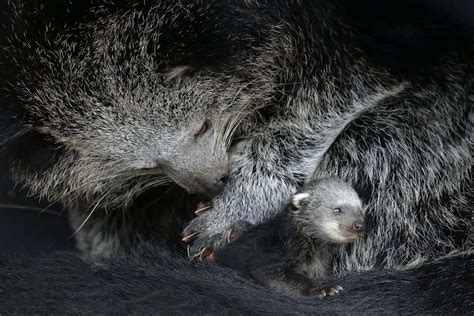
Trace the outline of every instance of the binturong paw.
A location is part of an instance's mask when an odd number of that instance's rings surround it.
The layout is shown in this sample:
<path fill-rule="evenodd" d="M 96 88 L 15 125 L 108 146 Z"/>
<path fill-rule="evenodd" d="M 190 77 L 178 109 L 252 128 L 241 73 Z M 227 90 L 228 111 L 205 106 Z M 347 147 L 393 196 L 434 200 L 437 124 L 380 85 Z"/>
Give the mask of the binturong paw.
<path fill-rule="evenodd" d="M 188 244 L 188 257 L 192 260 L 196 259 L 210 261 L 214 260 L 214 250 L 220 248 L 236 239 L 252 225 L 246 221 L 238 221 L 234 223 L 223 220 L 218 213 L 214 211 L 210 205 L 203 203 L 199 203 L 195 212 L 197 216 L 189 224 L 183 231 L 181 235 L 182 241 Z"/>
<path fill-rule="evenodd" d="M 336 296 L 342 293 L 343 289 L 343 287 L 339 285 L 329 287 L 325 288 L 312 288 L 308 291 L 307 296 L 323 299 L 329 296 L 331 297 Z"/>

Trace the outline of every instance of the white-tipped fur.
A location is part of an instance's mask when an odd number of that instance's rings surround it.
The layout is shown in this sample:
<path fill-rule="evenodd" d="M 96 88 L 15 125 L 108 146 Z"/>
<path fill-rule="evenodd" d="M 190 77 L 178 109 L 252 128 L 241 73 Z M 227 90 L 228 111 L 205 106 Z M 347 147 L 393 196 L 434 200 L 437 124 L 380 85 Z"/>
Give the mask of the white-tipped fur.
<path fill-rule="evenodd" d="M 336 243 L 346 243 L 348 239 L 341 235 L 340 226 L 339 222 L 334 221 L 330 221 L 332 222 L 326 222 L 321 225 L 324 234 L 328 236 L 330 240 Z"/>
<path fill-rule="evenodd" d="M 472 63 L 459 56 L 444 56 L 434 68 L 415 74 L 394 71 L 371 60 L 359 43 L 358 31 L 344 20 L 337 1 L 210 1 L 160 1 L 147 8 L 140 7 L 141 2 L 125 8 L 107 10 L 108 3 L 87 10 L 88 20 L 64 26 L 52 25 L 56 20 L 41 21 L 42 5 L 23 16 L 22 8 L 31 2 L 14 1 L 13 33 L 3 52 L 3 66 L 12 66 L 16 72 L 3 83 L 28 117 L 27 123 L 35 123 L 49 134 L 42 139 L 49 147 L 40 146 L 35 150 L 51 157 L 46 164 L 37 164 L 22 153 L 14 157 L 13 175 L 16 181 L 26 185 L 36 194 L 63 201 L 67 205 L 81 203 L 83 218 L 99 201 L 102 206 L 132 205 L 138 194 L 166 179 L 147 178 L 139 180 L 128 169 L 137 161 L 157 157 L 169 163 L 169 175 L 175 182 L 193 185 L 188 173 L 208 174 L 215 171 L 215 163 L 224 161 L 229 144 L 234 144 L 230 151 L 230 179 L 222 194 L 213 200 L 213 210 L 195 219 L 189 228 L 199 233 L 190 252 L 199 253 L 205 247 L 217 248 L 227 241 L 223 237 L 241 221 L 260 223 L 274 216 L 302 185 L 313 178 L 338 177 L 354 186 L 367 206 L 367 220 L 373 225 L 363 242 L 355 243 L 350 252 L 342 248 L 335 262 L 335 272 L 404 266 L 416 258 L 434 258 L 472 245 L 472 180 L 473 88 Z M 190 155 L 184 141 L 210 115 L 220 124 L 207 146 L 193 147 L 200 156 Z M 200 66 L 187 77 L 182 66 L 195 58 Z M 181 80 L 166 81 L 166 72 L 177 65 L 172 76 Z M 210 40 L 216 41 L 200 50 Z"/>

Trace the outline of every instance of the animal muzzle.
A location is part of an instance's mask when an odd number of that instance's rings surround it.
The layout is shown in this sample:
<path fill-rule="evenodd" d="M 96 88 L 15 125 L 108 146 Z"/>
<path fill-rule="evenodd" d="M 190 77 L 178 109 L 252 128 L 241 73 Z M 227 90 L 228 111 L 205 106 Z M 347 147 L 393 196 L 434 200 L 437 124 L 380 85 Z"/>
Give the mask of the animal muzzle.
<path fill-rule="evenodd" d="M 353 223 L 351 229 L 353 233 L 358 234 L 363 234 L 364 230 L 365 230 L 365 226 L 363 221 L 357 221 Z"/>
<path fill-rule="evenodd" d="M 172 177 L 175 182 L 189 193 L 194 194 L 198 196 L 203 200 L 207 201 L 210 200 L 222 192 L 225 186 L 229 179 L 229 175 L 226 173 L 218 173 L 217 171 L 216 175 L 190 175 L 187 177 Z"/>
<path fill-rule="evenodd" d="M 365 225 L 363 221 L 361 220 L 357 220 L 348 225 L 340 225 L 339 227 L 341 232 L 343 236 L 349 240 L 355 241 L 356 240 L 362 237 L 365 232 Z"/>
<path fill-rule="evenodd" d="M 195 193 L 203 197 L 204 198 L 211 199 L 222 192 L 225 186 L 229 179 L 228 174 L 224 173 L 214 177 L 210 177 L 209 179 L 197 179 L 196 182 L 197 186 L 195 188 Z"/>

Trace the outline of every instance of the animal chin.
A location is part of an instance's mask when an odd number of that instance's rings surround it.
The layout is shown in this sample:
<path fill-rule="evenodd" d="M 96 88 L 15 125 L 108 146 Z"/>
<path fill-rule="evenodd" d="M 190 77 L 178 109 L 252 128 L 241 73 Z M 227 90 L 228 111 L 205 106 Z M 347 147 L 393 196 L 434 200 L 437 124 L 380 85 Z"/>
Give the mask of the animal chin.
<path fill-rule="evenodd" d="M 347 242 L 353 242 L 361 238 L 361 235 L 359 234 L 353 233 L 349 233 L 345 232 L 347 233 L 341 233 L 341 236 L 346 239 L 347 239 Z"/>
<path fill-rule="evenodd" d="M 187 192 L 189 194 L 195 194 L 196 192 L 197 191 L 193 188 L 189 186 L 184 184 L 183 182 L 178 179 L 178 180 L 172 177 L 171 178 L 173 181 L 175 183 L 181 188 Z"/>
<path fill-rule="evenodd" d="M 341 244 L 347 243 L 352 241 L 348 241 L 347 237 L 343 234 L 343 231 L 339 228 L 339 224 L 336 222 L 331 222 L 323 224 L 324 230 L 327 237 L 332 243 Z"/>
<path fill-rule="evenodd" d="M 337 230 L 341 240 L 342 239 L 345 241 L 342 243 L 351 243 L 361 238 L 363 234 L 356 232 L 347 226 L 345 225 L 339 224 Z"/>

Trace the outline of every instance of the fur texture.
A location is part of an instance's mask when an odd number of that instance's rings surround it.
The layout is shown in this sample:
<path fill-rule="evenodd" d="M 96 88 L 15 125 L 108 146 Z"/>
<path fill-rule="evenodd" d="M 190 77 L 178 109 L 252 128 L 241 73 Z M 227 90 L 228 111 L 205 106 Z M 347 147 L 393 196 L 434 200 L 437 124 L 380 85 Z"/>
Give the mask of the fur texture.
<path fill-rule="evenodd" d="M 229 171 L 227 151 L 235 131 L 247 113 L 251 102 L 264 102 L 264 89 L 240 78 L 222 72 L 216 77 L 204 67 L 197 68 L 198 62 L 188 66 L 188 58 L 197 58 L 196 53 L 190 57 L 179 47 L 190 44 L 186 28 L 209 8 L 202 3 L 175 4 L 171 2 L 156 6 L 149 4 L 135 5 L 133 1 L 115 4 L 87 2 L 81 7 L 71 2 L 45 3 L 38 1 L 27 3 L 11 1 L 11 29 L 3 46 L 2 75 L 3 101 L 3 117 L 16 119 L 3 129 L 5 142 L 16 139 L 6 152 L 11 157 L 13 178 L 39 196 L 61 202 L 69 211 L 81 250 L 103 256 L 128 249 L 139 240 L 164 236 L 158 227 L 167 225 L 162 218 L 151 222 L 155 210 L 169 217 L 188 218 L 186 214 L 198 201 L 189 194 L 196 194 L 208 199 L 220 191 L 227 180 Z M 144 193 L 156 187 L 153 198 L 143 199 Z M 58 20 L 61 12 L 67 13 L 69 19 Z M 183 226 L 171 219 L 175 231 Z M 178 233 L 174 232 L 168 237 L 177 240 Z"/>
<path fill-rule="evenodd" d="M 253 17 L 263 15 L 267 23 L 259 29 L 268 39 L 256 48 L 258 55 L 252 70 L 279 89 L 273 103 L 265 108 L 264 120 L 253 134 L 238 145 L 232 156 L 230 180 L 223 193 L 213 200 L 213 209 L 194 220 L 186 230 L 199 233 L 192 249 L 198 253 L 203 247 L 216 248 L 226 242 L 225 237 L 234 224 L 244 220 L 256 224 L 273 217 L 292 193 L 310 178 L 337 177 L 353 185 L 367 206 L 368 233 L 364 241 L 340 252 L 334 271 L 338 273 L 410 265 L 420 259 L 433 258 L 465 247 L 471 227 L 472 205 L 470 200 L 472 155 L 471 148 L 473 121 L 473 67 L 469 52 L 460 50 L 457 54 L 447 54 L 436 59 L 436 68 L 424 67 L 417 75 L 381 66 L 362 49 L 355 29 L 349 27 L 342 8 L 335 2 L 292 1 L 259 1 L 249 5 Z M 244 66 L 240 72 L 249 71 Z"/>
<path fill-rule="evenodd" d="M 109 266 L 96 265 L 92 266 L 73 253 L 57 253 L 50 256 L 33 260 L 10 257 L 1 257 L 0 262 L 0 312 L 9 313 L 75 313 L 86 314 L 91 313 L 176 314 L 189 313 L 220 314 L 225 313 L 250 314 L 355 314 L 361 313 L 402 314 L 471 314 L 474 309 L 474 294 L 472 286 L 474 263 L 472 256 L 454 256 L 421 266 L 412 270 L 391 272 L 375 271 L 328 279 L 328 284 L 341 284 L 345 290 L 344 294 L 334 299 L 298 299 L 276 294 L 251 282 L 248 278 L 237 274 L 231 270 L 209 264 L 193 265 L 162 249 L 151 251 L 147 260 L 141 255 L 136 260 L 132 257 L 115 261 Z"/>
<path fill-rule="evenodd" d="M 77 2 L 61 1 L 13 2 L 12 25 L 2 46 L 2 115 L 16 119 L 1 128 L 14 179 L 38 195 L 60 200 L 70 210 L 82 250 L 101 256 L 135 248 L 139 242 L 161 237 L 155 208 L 148 209 L 144 195 L 163 197 L 166 187 L 155 193 L 145 187 L 162 184 L 163 178 L 154 176 L 124 177 L 123 170 L 147 169 L 160 161 L 167 161 L 165 175 L 192 192 L 196 172 L 206 177 L 215 170 L 211 180 L 221 176 L 230 141 L 230 178 L 223 192 L 213 200 L 213 209 L 194 220 L 187 229 L 198 233 L 190 254 L 224 245 L 228 234 L 242 220 L 257 224 L 274 217 L 291 195 L 311 178 L 338 177 L 353 185 L 367 207 L 367 234 L 363 241 L 340 251 L 334 265 L 334 274 L 411 266 L 472 246 L 472 166 L 473 88 L 472 45 L 458 44 L 437 51 L 436 41 L 419 41 L 434 51 L 422 50 L 421 61 L 392 58 L 389 64 L 372 53 L 386 47 L 347 12 L 347 1 L 222 1 L 157 1 Z M 372 279 L 383 304 L 374 305 L 375 295 L 366 301 L 372 287 L 361 287 L 356 301 L 375 310 L 402 303 L 433 307 L 441 311 L 466 306 L 464 293 L 471 294 L 466 263 L 458 256 L 405 272 L 371 272 L 347 277 L 360 285 Z M 127 289 L 136 294 L 151 281 L 175 306 L 163 306 L 163 310 L 176 310 L 176 281 L 185 280 L 187 298 L 201 291 L 198 281 L 215 289 L 216 302 L 222 302 L 216 311 L 243 305 L 242 292 L 257 305 L 271 300 L 271 308 L 285 308 L 260 288 L 250 290 L 218 267 L 206 272 L 164 262 L 158 259 L 152 276 Z M 199 147 L 185 147 L 181 137 L 199 135 L 207 119 L 224 124 Z M 125 260 L 105 272 L 128 282 L 141 265 Z M 90 279 L 77 280 L 75 292 L 87 280 L 84 303 L 92 308 L 99 302 L 89 301 Z M 193 198 L 176 188 L 179 197 L 167 200 L 193 205 Z M 454 280 L 458 295 L 447 297 L 437 289 L 447 287 Z M 38 271 L 33 270 L 29 282 L 46 275 L 48 270 Z M 439 283 L 430 283 L 434 278 L 429 269 L 442 275 Z M 336 300 L 333 304 L 343 313 L 345 307 Z M 6 293 L 21 293 L 21 288 L 10 288 Z M 297 311 L 297 305 L 288 303 L 289 311 Z M 87 267 L 79 265 L 83 272 L 77 274 L 87 276 Z M 192 309 L 195 299 L 183 302 Z M 74 301 L 59 300 L 72 308 Z M 174 169 L 189 171 L 177 176 Z M 410 297 L 397 295 L 412 290 Z M 404 288 L 402 280 L 409 282 L 409 289 Z M 11 287 L 22 283 L 3 282 Z M 404 28 L 393 28 L 401 34 Z"/>

